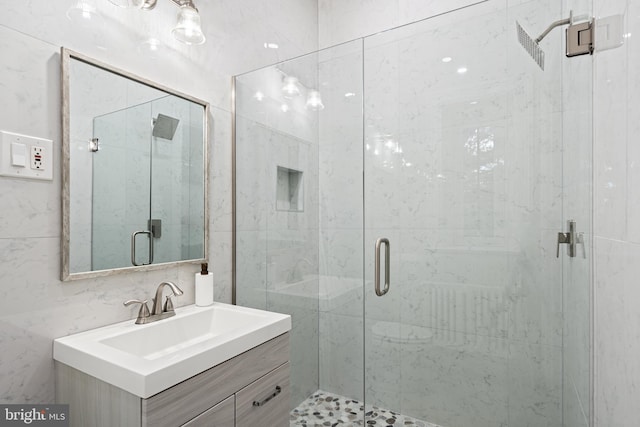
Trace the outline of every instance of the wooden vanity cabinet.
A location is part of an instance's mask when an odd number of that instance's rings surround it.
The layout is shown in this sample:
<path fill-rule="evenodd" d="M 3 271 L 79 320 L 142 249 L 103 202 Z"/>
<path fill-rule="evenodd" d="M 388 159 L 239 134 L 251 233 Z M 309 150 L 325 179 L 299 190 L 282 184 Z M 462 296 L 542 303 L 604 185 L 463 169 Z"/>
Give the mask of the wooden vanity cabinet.
<path fill-rule="evenodd" d="M 185 424 L 182 425 L 185 427 L 235 427 L 235 396 L 231 396 L 198 416 Z"/>
<path fill-rule="evenodd" d="M 258 426 L 273 427 L 289 426 L 289 332 L 275 338 L 148 398 L 144 399 L 56 361 L 56 402 L 70 404 L 70 426 L 95 427 L 120 425 L 130 427 L 254 427 Z"/>

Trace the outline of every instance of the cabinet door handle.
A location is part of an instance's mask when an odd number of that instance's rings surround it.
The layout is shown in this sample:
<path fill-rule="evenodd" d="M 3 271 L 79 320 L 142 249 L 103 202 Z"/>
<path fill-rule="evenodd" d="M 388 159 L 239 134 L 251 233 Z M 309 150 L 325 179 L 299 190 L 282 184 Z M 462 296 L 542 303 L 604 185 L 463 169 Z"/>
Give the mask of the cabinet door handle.
<path fill-rule="evenodd" d="M 276 396 L 281 393 L 282 389 L 279 385 L 275 387 L 275 392 L 263 400 L 261 401 L 253 401 L 253 406 L 254 406 L 258 407 L 263 406 Z"/>

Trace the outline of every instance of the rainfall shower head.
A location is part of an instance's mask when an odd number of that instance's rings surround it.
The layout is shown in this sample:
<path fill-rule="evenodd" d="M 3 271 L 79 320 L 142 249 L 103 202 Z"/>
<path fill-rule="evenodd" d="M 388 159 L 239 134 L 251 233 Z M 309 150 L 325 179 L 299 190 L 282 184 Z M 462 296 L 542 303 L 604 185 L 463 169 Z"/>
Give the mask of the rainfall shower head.
<path fill-rule="evenodd" d="M 516 22 L 518 37 L 519 42 L 536 62 L 543 71 L 544 69 L 544 52 L 539 45 L 539 40 L 535 40 L 529 36 L 529 35 L 517 21 Z"/>
<path fill-rule="evenodd" d="M 576 18 L 586 20 L 577 24 L 574 20 L 573 11 L 570 11 L 569 18 L 558 20 L 550 24 L 540 36 L 534 39 L 529 35 L 517 21 L 516 22 L 518 37 L 520 43 L 536 62 L 544 71 L 544 52 L 538 44 L 556 27 L 568 25 L 566 32 L 566 56 L 570 57 L 588 54 L 593 54 L 594 48 L 594 34 L 595 20 L 588 15 L 584 15 Z"/>
<path fill-rule="evenodd" d="M 173 139 L 179 123 L 179 119 L 168 116 L 162 114 L 158 114 L 157 118 L 153 119 L 153 127 L 152 134 L 153 136 L 169 140 Z"/>

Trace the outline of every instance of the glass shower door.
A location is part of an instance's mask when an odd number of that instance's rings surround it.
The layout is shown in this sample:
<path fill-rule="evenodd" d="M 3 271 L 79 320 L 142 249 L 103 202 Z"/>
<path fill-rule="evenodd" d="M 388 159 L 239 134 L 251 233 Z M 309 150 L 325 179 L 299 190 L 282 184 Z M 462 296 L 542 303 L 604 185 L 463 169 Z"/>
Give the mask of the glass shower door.
<path fill-rule="evenodd" d="M 131 265 L 131 235 L 134 231 L 147 230 L 151 207 L 151 160 L 151 128 L 150 124 L 151 110 L 151 103 L 146 103 L 100 116 L 94 119 L 94 137 L 99 139 L 99 150 L 92 154 L 92 234 L 91 238 L 92 246 L 92 270 L 99 270 L 122 267 Z M 147 263 L 149 258 L 149 237 L 138 236 L 136 259 L 138 263 Z"/>
<path fill-rule="evenodd" d="M 366 421 L 394 425 L 421 421 L 449 427 L 563 426 L 563 401 L 571 398 L 563 368 L 563 340 L 573 324 L 588 324 L 588 305 L 571 320 L 564 317 L 563 297 L 570 298 L 563 282 L 563 264 L 570 263 L 581 296 L 588 287 L 588 258 L 567 258 L 563 245 L 556 258 L 556 238 L 570 216 L 582 216 L 578 231 L 588 231 L 588 189 L 574 182 L 573 188 L 582 191 L 577 204 L 567 203 L 564 148 L 574 143 L 574 136 L 565 134 L 571 101 L 563 98 L 562 68 L 573 67 L 574 77 L 588 82 L 589 58 L 574 59 L 586 65 L 583 72 L 561 54 L 561 30 L 548 36 L 546 69 L 542 71 L 517 41 L 515 20 L 525 20 L 527 26 L 543 29 L 562 15 L 561 5 L 541 7 L 543 2 L 528 2 L 505 9 L 488 2 L 364 39 L 364 224 L 365 306 L 364 339 Z M 581 150 L 584 159 L 572 159 L 572 172 L 585 175 L 575 163 L 588 164 L 589 150 Z M 572 353 L 582 364 L 589 353 L 578 350 Z M 574 375 L 588 378 L 588 370 Z"/>
<path fill-rule="evenodd" d="M 92 187 L 91 237 L 92 245 L 92 271 L 136 265 L 154 264 L 201 258 L 204 253 L 204 180 L 203 110 L 201 106 L 177 96 L 163 96 L 148 102 L 99 116 L 94 119 L 93 137 L 99 140 L 99 150 L 91 153 Z M 133 244 L 132 233 L 137 233 Z"/>

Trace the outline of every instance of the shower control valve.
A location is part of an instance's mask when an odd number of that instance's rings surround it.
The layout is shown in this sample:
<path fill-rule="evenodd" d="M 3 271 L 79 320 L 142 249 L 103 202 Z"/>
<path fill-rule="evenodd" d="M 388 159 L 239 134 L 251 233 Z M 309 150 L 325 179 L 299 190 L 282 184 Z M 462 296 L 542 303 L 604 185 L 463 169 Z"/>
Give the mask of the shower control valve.
<path fill-rule="evenodd" d="M 581 233 L 576 232 L 576 224 L 575 220 L 568 220 L 569 232 L 559 232 L 557 236 L 557 249 L 556 256 L 559 257 L 560 248 L 560 244 L 568 244 L 568 253 L 569 257 L 576 257 L 577 248 L 578 243 L 582 245 L 583 255 L 586 259 L 586 253 L 584 245 L 584 239 L 582 231 Z"/>

